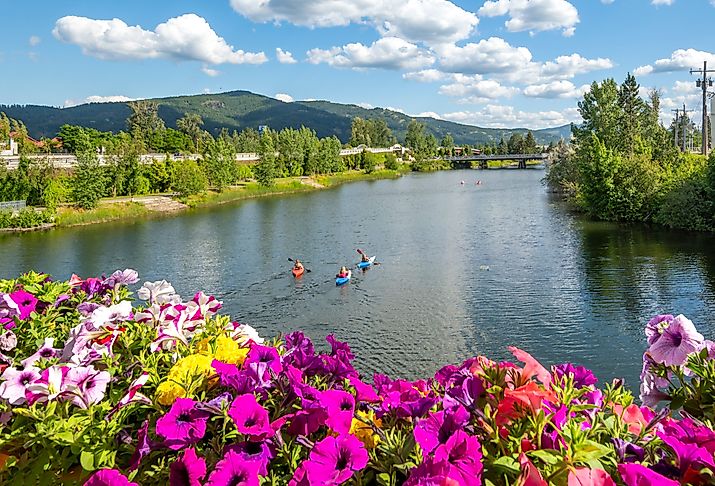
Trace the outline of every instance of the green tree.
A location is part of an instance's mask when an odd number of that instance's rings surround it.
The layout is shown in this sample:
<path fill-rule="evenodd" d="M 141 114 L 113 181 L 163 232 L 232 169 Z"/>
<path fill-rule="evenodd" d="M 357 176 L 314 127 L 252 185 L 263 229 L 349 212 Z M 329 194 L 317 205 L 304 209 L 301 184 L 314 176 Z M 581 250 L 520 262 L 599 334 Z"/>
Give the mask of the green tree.
<path fill-rule="evenodd" d="M 514 132 L 510 137 L 507 143 L 507 149 L 509 154 L 523 154 L 525 149 L 524 136 L 520 133 Z"/>
<path fill-rule="evenodd" d="M 635 151 L 641 137 L 642 123 L 646 114 L 645 109 L 646 105 L 640 97 L 639 92 L 640 87 L 632 74 L 628 73 L 625 80 L 618 89 L 618 102 L 620 106 L 618 121 L 618 126 L 620 133 L 621 150 L 627 154 L 632 155 Z"/>
<path fill-rule="evenodd" d="M 96 207 L 98 202 L 103 195 L 105 190 L 105 182 L 96 154 L 92 151 L 88 151 L 77 154 L 77 162 L 71 184 L 73 201 L 81 208 L 86 209 L 92 209 Z"/>
<path fill-rule="evenodd" d="M 372 143 L 368 121 L 359 117 L 355 117 L 352 121 L 351 128 L 351 132 L 350 145 L 354 147 L 361 145 L 364 145 L 370 147 Z"/>
<path fill-rule="evenodd" d="M 370 142 L 369 146 L 376 147 L 390 147 L 396 143 L 396 139 L 385 120 L 381 119 L 371 119 L 367 121 L 367 128 Z"/>
<path fill-rule="evenodd" d="M 219 191 L 223 191 L 225 187 L 233 183 L 236 170 L 236 152 L 230 140 L 220 136 L 217 140 L 211 142 L 207 145 L 207 149 L 204 155 L 203 162 L 209 184 Z"/>
<path fill-rule="evenodd" d="M 442 148 L 445 155 L 451 156 L 453 151 L 454 145 L 454 140 L 452 136 L 449 133 L 445 135 L 441 141 L 440 145 Z"/>
<path fill-rule="evenodd" d="M 276 177 L 275 172 L 275 162 L 276 158 L 275 151 L 275 147 L 272 135 L 269 133 L 264 133 L 261 137 L 261 142 L 259 150 L 260 161 L 255 167 L 253 172 L 256 179 L 261 186 L 268 187 L 272 186 Z"/>
<path fill-rule="evenodd" d="M 128 105 L 132 112 L 127 120 L 127 124 L 129 131 L 134 139 L 144 148 L 156 149 L 156 147 L 151 145 L 152 136 L 159 132 L 163 132 L 165 129 L 164 121 L 159 117 L 158 110 L 158 103 L 146 100 L 128 102 Z"/>
<path fill-rule="evenodd" d="M 177 120 L 177 129 L 189 137 L 192 141 L 193 145 L 193 149 L 195 153 L 200 153 L 202 149 L 200 142 L 201 142 L 203 131 L 201 127 L 205 124 L 202 118 L 199 114 L 191 113 L 185 113 L 183 117 Z"/>
<path fill-rule="evenodd" d="M 524 140 L 523 153 L 528 154 L 534 154 L 538 152 L 538 148 L 532 131 L 529 130 Z"/>
<path fill-rule="evenodd" d="M 177 193 L 181 196 L 186 197 L 194 194 L 198 194 L 206 190 L 208 186 L 208 181 L 204 172 L 194 160 L 185 160 L 172 163 L 172 186 Z"/>

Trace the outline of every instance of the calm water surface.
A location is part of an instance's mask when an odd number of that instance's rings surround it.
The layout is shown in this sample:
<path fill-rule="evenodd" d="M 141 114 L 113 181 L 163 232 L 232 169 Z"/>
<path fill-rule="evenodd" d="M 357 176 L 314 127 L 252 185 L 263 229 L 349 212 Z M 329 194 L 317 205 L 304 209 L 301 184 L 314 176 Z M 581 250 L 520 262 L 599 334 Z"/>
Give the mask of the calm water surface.
<path fill-rule="evenodd" d="M 715 315 L 715 239 L 711 236 L 587 222 L 572 215 L 547 195 L 541 183 L 543 170 L 467 171 L 412 175 L 393 180 L 351 183 L 334 189 L 295 196 L 258 199 L 216 209 L 196 211 L 176 217 L 0 237 L 0 277 L 10 277 L 33 268 L 65 279 L 73 272 L 86 276 L 128 267 L 135 268 L 145 280 L 166 278 L 186 297 L 200 288 L 219 297 L 231 315 L 258 328 L 265 336 L 300 328 L 318 341 L 331 332 L 350 343 L 358 356 L 358 367 L 366 372 L 379 371 L 410 378 L 431 374 L 442 365 L 482 353 L 496 359 L 508 358 L 507 345 L 518 345 L 550 365 L 569 360 L 593 368 L 602 380 L 625 376 L 631 385 L 636 385 L 644 343 L 642 329 L 649 316 L 664 311 L 687 314 L 704 334 L 711 335 L 711 316 Z M 355 274 L 352 283 L 336 289 L 333 277 L 340 265 L 357 263 L 356 247 L 377 255 L 381 265 Z M 302 257 L 311 273 L 296 281 L 290 276 L 288 257 Z"/>

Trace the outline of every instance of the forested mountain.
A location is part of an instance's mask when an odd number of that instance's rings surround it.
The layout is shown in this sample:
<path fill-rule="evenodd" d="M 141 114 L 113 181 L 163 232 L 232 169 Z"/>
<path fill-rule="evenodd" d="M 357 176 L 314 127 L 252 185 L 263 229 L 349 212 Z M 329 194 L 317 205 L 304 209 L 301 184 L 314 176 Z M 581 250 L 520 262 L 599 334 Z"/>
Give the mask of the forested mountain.
<path fill-rule="evenodd" d="M 355 117 L 384 119 L 399 141 L 404 139 L 408 124 L 412 117 L 399 112 L 381 108 L 366 109 L 356 105 L 334 103 L 327 101 L 300 101 L 288 103 L 246 91 L 234 91 L 222 93 L 151 99 L 159 104 L 159 114 L 168 127 L 176 128 L 176 121 L 186 113 L 195 113 L 201 115 L 206 130 L 216 134 L 224 127 L 230 131 L 265 125 L 277 130 L 287 127 L 298 128 L 302 125 L 314 129 L 319 137 L 335 135 L 344 143 L 350 139 L 351 121 Z M 0 112 L 5 112 L 9 117 L 21 120 L 26 124 L 30 135 L 36 138 L 55 136 L 63 124 L 86 126 L 102 131 L 119 131 L 125 129 L 130 110 L 125 102 L 94 103 L 65 108 L 31 105 L 0 105 Z M 438 140 L 448 133 L 452 135 L 456 144 L 481 144 L 489 142 L 498 142 L 501 137 L 508 139 L 513 132 L 526 133 L 526 128 L 498 129 L 485 128 L 429 118 L 415 118 L 426 125 L 428 131 L 433 133 Z M 570 137 L 570 126 L 565 126 L 533 131 L 536 141 L 544 144 Z"/>

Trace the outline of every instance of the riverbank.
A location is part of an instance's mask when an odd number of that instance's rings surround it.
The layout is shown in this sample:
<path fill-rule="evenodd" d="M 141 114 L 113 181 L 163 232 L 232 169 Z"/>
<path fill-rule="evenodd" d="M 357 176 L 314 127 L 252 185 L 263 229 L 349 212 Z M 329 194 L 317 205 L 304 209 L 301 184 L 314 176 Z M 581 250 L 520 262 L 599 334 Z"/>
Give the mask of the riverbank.
<path fill-rule="evenodd" d="M 54 225 L 44 225 L 31 228 L 8 228 L 3 232 L 21 232 L 104 223 L 116 221 L 132 220 L 179 214 L 191 208 L 205 208 L 253 198 L 308 192 L 330 188 L 344 183 L 358 181 L 397 178 L 410 169 L 403 167 L 397 170 L 381 169 L 368 174 L 361 171 L 350 171 L 328 175 L 296 177 L 277 179 L 272 187 L 264 187 L 255 182 L 249 182 L 227 188 L 220 192 L 211 190 L 183 198 L 176 198 L 169 195 L 153 195 L 123 198 L 106 198 L 100 201 L 99 206 L 89 211 L 69 206 L 58 208 Z"/>

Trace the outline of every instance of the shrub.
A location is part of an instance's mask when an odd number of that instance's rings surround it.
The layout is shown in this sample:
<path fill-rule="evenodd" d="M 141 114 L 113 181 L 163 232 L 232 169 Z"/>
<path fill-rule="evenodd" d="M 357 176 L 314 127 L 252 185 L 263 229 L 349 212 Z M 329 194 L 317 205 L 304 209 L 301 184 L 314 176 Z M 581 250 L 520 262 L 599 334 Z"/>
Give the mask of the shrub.
<path fill-rule="evenodd" d="M 200 193 L 206 190 L 208 186 L 208 181 L 204 172 L 199 166 L 196 161 L 190 160 L 178 161 L 173 163 L 172 186 L 181 196 L 187 196 Z"/>
<path fill-rule="evenodd" d="M 386 153 L 385 155 L 384 168 L 390 170 L 395 170 L 399 169 L 399 163 L 396 156 L 392 153 Z"/>

